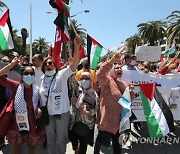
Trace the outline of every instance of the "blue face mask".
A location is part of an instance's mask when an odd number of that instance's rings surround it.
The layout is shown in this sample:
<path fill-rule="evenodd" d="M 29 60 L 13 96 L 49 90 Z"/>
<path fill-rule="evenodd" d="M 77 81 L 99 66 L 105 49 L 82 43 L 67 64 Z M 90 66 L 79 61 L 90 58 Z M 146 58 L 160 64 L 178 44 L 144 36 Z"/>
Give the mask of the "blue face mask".
<path fill-rule="evenodd" d="M 136 61 L 135 60 L 131 60 L 130 65 L 134 66 L 136 63 Z"/>
<path fill-rule="evenodd" d="M 30 75 L 29 73 L 28 75 L 24 75 L 23 77 L 23 81 L 28 85 L 30 85 L 34 82 L 34 78 L 36 77 Z"/>

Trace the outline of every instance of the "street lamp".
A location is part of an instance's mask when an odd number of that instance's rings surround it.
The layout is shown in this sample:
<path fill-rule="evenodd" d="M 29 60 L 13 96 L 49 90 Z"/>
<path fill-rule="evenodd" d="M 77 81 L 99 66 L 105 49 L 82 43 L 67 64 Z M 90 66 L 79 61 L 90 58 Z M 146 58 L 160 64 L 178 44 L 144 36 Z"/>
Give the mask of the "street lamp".
<path fill-rule="evenodd" d="M 50 11 L 46 11 L 47 14 L 55 14 L 55 13 Z"/>
<path fill-rule="evenodd" d="M 91 12 L 88 10 L 87 10 L 83 10 L 85 11 L 81 11 L 69 17 L 74 17 L 78 15 L 79 14 L 84 13 L 82 12 L 87 13 Z"/>
<path fill-rule="evenodd" d="M 84 12 L 85 13 L 89 13 L 91 11 L 87 10 L 82 10 L 84 11 L 81 11 L 69 17 L 74 17 Z M 56 14 L 50 11 L 46 11 L 47 14 Z"/>

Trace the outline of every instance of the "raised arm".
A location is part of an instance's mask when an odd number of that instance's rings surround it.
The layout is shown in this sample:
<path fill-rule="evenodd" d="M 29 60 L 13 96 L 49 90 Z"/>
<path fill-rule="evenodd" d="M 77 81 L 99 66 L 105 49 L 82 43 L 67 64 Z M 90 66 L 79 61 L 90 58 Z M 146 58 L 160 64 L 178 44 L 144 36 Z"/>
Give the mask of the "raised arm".
<path fill-rule="evenodd" d="M 99 80 L 100 84 L 105 83 L 107 80 L 107 75 L 111 69 L 114 63 L 120 59 L 121 57 L 125 52 L 122 52 L 122 50 L 118 52 L 113 55 L 110 60 L 109 60 L 103 64 L 102 65 L 98 71 L 97 72 L 98 82 Z"/>
<path fill-rule="evenodd" d="M 20 58 L 15 57 L 11 62 L 12 63 L 10 63 L 1 69 L 0 70 L 0 76 L 4 76 L 7 72 L 8 74 L 8 71 L 10 71 L 10 69 L 11 69 L 18 64 L 21 60 L 22 56 L 18 57 Z"/>
<path fill-rule="evenodd" d="M 180 53 L 180 51 L 178 51 L 175 56 L 175 57 L 170 60 L 169 62 L 167 61 L 159 68 L 158 73 L 164 75 L 168 72 L 169 67 L 173 62 L 174 64 L 174 62 L 177 58 Z"/>
<path fill-rule="evenodd" d="M 74 71 L 77 69 L 79 62 L 79 54 L 80 46 L 82 42 L 82 41 L 79 35 L 76 35 L 75 39 L 74 40 L 74 60 L 72 64 L 70 66 L 71 70 Z"/>

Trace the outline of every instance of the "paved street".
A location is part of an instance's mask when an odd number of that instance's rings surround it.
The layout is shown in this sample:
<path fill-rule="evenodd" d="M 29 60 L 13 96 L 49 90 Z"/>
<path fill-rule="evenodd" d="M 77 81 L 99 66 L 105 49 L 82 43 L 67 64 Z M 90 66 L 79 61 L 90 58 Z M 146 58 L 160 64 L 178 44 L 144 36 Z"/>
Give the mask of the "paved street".
<path fill-rule="evenodd" d="M 142 131 L 139 133 L 135 132 L 135 131 L 133 128 L 132 135 L 132 141 L 133 139 L 132 149 L 127 149 L 123 148 L 122 154 L 179 154 L 180 152 L 180 123 L 176 124 L 175 125 L 176 130 L 175 130 L 174 134 L 170 134 L 168 140 L 164 138 L 158 141 L 157 140 L 147 141 L 146 140 L 148 136 L 147 129 L 147 128 L 144 122 L 142 125 L 143 125 Z M 10 145 L 7 144 L 0 152 L 0 154 L 10 154 Z M 46 149 L 43 149 L 42 145 L 37 148 L 37 154 L 48 154 Z M 101 153 L 104 154 L 112 154 L 111 150 L 107 149 L 108 148 L 103 148 Z M 71 147 L 71 146 L 70 142 L 67 147 L 67 154 L 74 154 Z M 24 145 L 23 150 L 23 154 L 28 154 L 28 152 L 27 145 Z M 93 148 L 89 146 L 88 149 L 87 154 L 93 154 Z M 174 139 L 174 144 L 173 141 L 171 139 Z M 169 141 L 168 143 L 165 141 Z M 161 142 L 159 143 L 156 142 Z"/>

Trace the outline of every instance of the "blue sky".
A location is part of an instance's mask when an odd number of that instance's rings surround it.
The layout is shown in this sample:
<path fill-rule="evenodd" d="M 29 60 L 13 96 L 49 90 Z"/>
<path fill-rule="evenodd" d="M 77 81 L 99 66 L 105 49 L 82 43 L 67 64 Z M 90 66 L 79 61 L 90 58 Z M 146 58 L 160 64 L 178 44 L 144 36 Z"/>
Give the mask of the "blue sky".
<path fill-rule="evenodd" d="M 80 0 L 74 0 L 70 3 L 71 9 L 71 15 L 87 9 L 91 11 L 88 13 L 82 13 L 74 17 L 87 31 L 88 34 L 94 38 L 106 48 L 114 49 L 117 47 L 126 39 L 138 32 L 137 25 L 143 22 L 149 22 L 147 21 L 157 20 L 165 18 L 169 15 L 175 10 L 180 10 L 180 0 L 117 0 L 84 0 L 83 4 Z M 32 34 L 33 40 L 42 37 L 47 39 L 45 40 L 53 44 L 55 31 L 55 26 L 53 22 L 56 16 L 55 14 L 56 12 L 52 9 L 47 0 L 8 0 L 4 1 L 10 9 L 10 14 L 11 20 L 13 27 L 19 30 L 19 34 L 20 36 L 20 31 L 23 27 L 29 30 L 30 20 L 30 2 L 32 5 Z M 47 14 L 46 11 L 54 12 L 54 14 Z M 26 42 L 29 43 L 29 37 Z M 2 15 L 1 11 L 0 15 Z"/>

